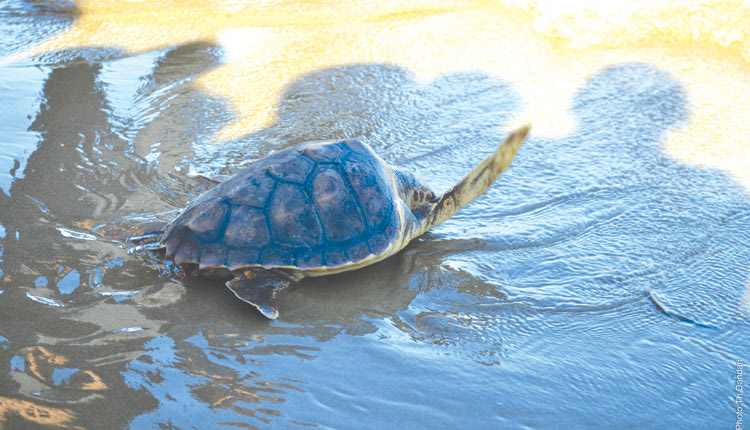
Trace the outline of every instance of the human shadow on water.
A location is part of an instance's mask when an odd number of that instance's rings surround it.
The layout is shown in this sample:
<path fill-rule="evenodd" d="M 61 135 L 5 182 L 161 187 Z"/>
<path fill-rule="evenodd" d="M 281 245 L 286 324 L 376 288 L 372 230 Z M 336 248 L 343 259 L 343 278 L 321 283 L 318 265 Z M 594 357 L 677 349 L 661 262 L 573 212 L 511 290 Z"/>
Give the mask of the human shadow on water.
<path fill-rule="evenodd" d="M 168 172 L 176 163 L 169 159 L 160 165 L 149 163 L 138 133 L 173 126 L 160 123 L 161 115 L 179 116 L 182 138 L 202 137 L 203 127 L 191 137 L 188 126 L 221 113 L 216 100 L 187 89 L 192 66 L 200 73 L 217 64 L 213 45 L 191 44 L 163 52 L 156 62 L 156 71 L 144 78 L 143 93 L 134 97 L 136 108 L 128 119 L 112 105 L 112 88 L 108 86 L 107 73 L 117 72 L 121 64 L 102 63 L 72 51 L 44 57 L 51 63 L 41 94 L 41 105 L 28 129 L 38 136 L 38 144 L 28 156 L 24 168 L 14 167 L 11 188 L 0 193 L 0 268 L 3 320 L 1 339 L 6 342 L 0 350 L 0 363 L 17 362 L 8 373 L 0 372 L 0 384 L 11 391 L 43 401 L 70 402 L 101 400 L 101 396 L 70 382 L 94 361 L 110 359 L 112 341 L 132 352 L 140 349 L 144 339 L 158 335 L 164 322 L 160 316 L 149 318 L 142 311 L 181 299 L 182 285 L 162 275 L 163 269 L 152 267 L 129 257 L 121 244 L 99 239 L 87 232 L 99 220 L 120 216 L 123 212 L 159 209 L 162 182 L 170 180 Z M 70 358 L 52 360 L 58 365 L 42 375 L 23 363 L 23 351 L 43 346 L 53 355 Z M 164 107 L 164 87 L 174 90 L 169 99 L 173 107 Z M 111 423 L 128 418 L 128 410 L 110 416 Z M 117 371 L 102 376 L 110 382 L 117 377 Z M 118 389 L 113 398 L 132 394 Z M 151 128 L 139 126 L 146 116 Z M 186 154 L 181 141 L 174 139 L 175 144 Z M 191 188 L 183 187 L 183 192 L 190 196 Z M 166 151 L 169 142 L 160 147 Z"/>
<path fill-rule="evenodd" d="M 534 287 L 529 297 L 549 297 L 544 292 L 549 288 L 563 302 L 597 303 L 595 297 L 607 300 L 642 294 L 671 316 L 714 326 L 728 322 L 736 315 L 750 266 L 750 256 L 745 235 L 750 202 L 742 187 L 731 177 L 717 170 L 690 166 L 663 152 L 660 145 L 671 128 L 689 126 L 687 101 L 682 84 L 667 73 L 645 64 L 621 64 L 595 73 L 573 99 L 572 111 L 579 123 L 577 133 L 557 141 L 540 139 L 529 145 L 512 174 L 514 180 L 503 182 L 489 193 L 504 193 L 518 208 L 506 210 L 515 231 L 497 242 L 510 248 L 509 261 L 520 261 L 503 267 L 513 273 L 531 275 L 518 280 L 518 286 Z"/>
<path fill-rule="evenodd" d="M 610 66 L 593 74 L 573 98 L 571 111 L 579 123 L 575 132 L 560 139 L 531 138 L 510 170 L 475 207 L 482 216 L 459 219 L 469 234 L 478 236 L 484 250 L 457 253 L 442 260 L 447 267 L 459 267 L 476 278 L 489 280 L 508 297 L 502 300 L 466 291 L 474 300 L 457 301 L 458 296 L 433 294 L 430 302 L 420 306 L 416 300 L 398 317 L 407 329 L 431 342 L 430 334 L 463 328 L 455 353 L 485 363 L 499 365 L 504 383 L 494 393 L 503 403 L 502 414 L 530 427 L 548 427 L 551 414 L 559 418 L 553 426 L 576 427 L 581 423 L 617 423 L 623 427 L 649 422 L 676 428 L 685 424 L 709 428 L 732 417 L 734 403 L 714 401 L 727 393 L 724 369 L 750 349 L 748 312 L 742 303 L 750 266 L 750 199 L 738 182 L 720 170 L 692 166 L 662 151 L 661 145 L 672 129 L 689 126 L 689 95 L 675 77 L 648 64 L 630 63 Z M 482 218 L 498 219 L 498 229 L 482 227 Z M 691 385 L 691 394 L 661 401 Z M 597 404 L 595 411 L 585 407 L 585 419 L 579 415 L 582 405 Z M 498 343 L 487 348 L 488 338 Z M 642 411 L 644 402 L 653 406 Z M 488 201 L 503 202 L 491 207 Z"/>
<path fill-rule="evenodd" d="M 28 130 L 39 134 L 39 143 L 27 159 L 23 171 L 13 172 L 16 177 L 7 193 L 0 193 L 0 224 L 4 228 L 2 269 L 16 284 L 46 289 L 48 283 L 58 282 L 62 274 L 73 273 L 73 279 L 58 288 L 58 293 L 46 296 L 59 304 L 61 298 L 79 297 L 89 270 L 107 269 L 100 264 L 108 260 L 123 260 L 124 253 L 103 241 L 92 241 L 93 237 L 84 233 L 99 222 L 119 216 L 125 211 L 142 212 L 174 208 L 163 201 L 182 204 L 185 200 L 169 192 L 170 172 L 177 162 L 166 157 L 162 164 L 149 162 L 149 146 L 141 143 L 155 132 L 179 125 L 180 137 L 191 139 L 203 138 L 204 128 L 199 128 L 191 137 L 189 124 L 205 120 L 221 111 L 211 98 L 203 96 L 200 104 L 198 95 L 178 86 L 190 77 L 189 67 L 181 67 L 187 56 L 196 74 L 214 66 L 217 60 L 211 45 L 197 43 L 168 50 L 156 62 L 155 72 L 145 78 L 141 93 L 135 95 L 133 117 L 125 118 L 114 109 L 102 75 L 112 72 L 113 67 L 81 58 L 52 67 L 42 90 L 42 104 Z M 179 138 L 172 141 L 179 150 L 171 151 L 169 141 L 159 145 L 160 150 L 185 158 L 190 155 Z M 171 106 L 164 107 L 164 86 L 179 93 L 170 97 Z M 180 191 L 185 196 L 191 196 L 191 187 L 184 185 Z M 164 125 L 163 115 L 180 117 Z M 30 264 L 34 268 L 18 273 L 13 270 Z M 144 115 L 149 121 L 147 126 L 142 126 Z"/>
<path fill-rule="evenodd" d="M 750 224 L 750 201 L 739 183 L 721 171 L 690 166 L 661 151 L 661 143 L 670 129 L 689 126 L 687 100 L 682 84 L 671 75 L 644 63 L 614 65 L 593 74 L 575 96 L 571 107 L 579 125 L 575 133 L 561 139 L 533 138 L 523 147 L 511 169 L 488 192 L 485 197 L 458 214 L 462 227 L 450 235 L 455 238 L 477 238 L 477 248 L 442 257 L 444 266 L 461 269 L 477 279 L 487 280 L 512 299 L 498 302 L 494 297 L 475 295 L 476 300 L 462 304 L 452 293 L 429 303 L 429 310 L 414 305 L 398 316 L 413 332 L 425 333 L 419 319 L 438 308 L 444 319 L 431 329 L 460 326 L 473 328 L 469 342 L 495 335 L 512 342 L 528 330 L 542 330 L 554 324 L 566 324 L 565 317 L 551 318 L 549 313 L 609 312 L 613 315 L 635 313 L 660 324 L 675 321 L 697 328 L 717 328 L 725 335 L 747 315 L 741 305 L 750 267 L 750 249 L 746 232 Z M 420 249 L 442 246 L 440 240 L 420 243 Z M 501 334 L 496 327 L 506 327 Z"/>

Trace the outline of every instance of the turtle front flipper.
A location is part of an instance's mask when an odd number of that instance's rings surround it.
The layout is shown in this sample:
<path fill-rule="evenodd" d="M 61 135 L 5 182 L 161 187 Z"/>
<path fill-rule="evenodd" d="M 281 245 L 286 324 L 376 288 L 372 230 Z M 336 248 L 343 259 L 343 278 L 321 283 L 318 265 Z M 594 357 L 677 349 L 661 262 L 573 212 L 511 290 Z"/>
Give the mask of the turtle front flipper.
<path fill-rule="evenodd" d="M 524 125 L 510 134 L 494 153 L 484 160 L 460 182 L 444 194 L 438 198 L 431 210 L 422 213 L 418 219 L 418 223 L 412 231 L 412 235 L 409 239 L 419 236 L 447 219 L 460 209 L 484 193 L 489 187 L 510 164 L 520 146 L 530 131 L 530 125 Z"/>
<path fill-rule="evenodd" d="M 271 273 L 253 273 L 249 271 L 247 273 L 237 275 L 233 279 L 226 282 L 226 286 L 240 299 L 254 306 L 268 319 L 275 319 L 279 317 L 279 312 L 275 302 L 275 297 L 277 292 L 285 288 L 290 284 L 290 280 Z"/>

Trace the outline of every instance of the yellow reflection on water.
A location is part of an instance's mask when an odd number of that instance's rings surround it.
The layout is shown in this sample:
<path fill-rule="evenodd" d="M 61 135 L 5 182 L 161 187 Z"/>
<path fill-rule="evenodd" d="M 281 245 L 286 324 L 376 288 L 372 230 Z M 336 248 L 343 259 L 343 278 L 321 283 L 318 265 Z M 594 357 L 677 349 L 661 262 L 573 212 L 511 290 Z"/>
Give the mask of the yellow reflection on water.
<path fill-rule="evenodd" d="M 686 84 L 692 104 L 691 126 L 672 134 L 664 146 L 674 156 L 693 163 L 718 167 L 730 172 L 750 188 L 750 157 L 742 138 L 748 135 L 748 103 L 742 95 L 750 93 L 750 26 L 750 8 L 742 1 L 679 1 L 653 2 L 644 0 L 594 1 L 431 1 L 425 0 L 369 2 L 297 1 L 176 0 L 157 2 L 122 0 L 82 0 L 77 3 L 81 16 L 71 28 L 34 48 L 35 53 L 90 46 L 118 47 L 131 54 L 197 41 L 219 43 L 227 53 L 225 64 L 199 77 L 196 84 L 230 101 L 237 115 L 234 123 L 222 130 L 217 138 L 226 139 L 239 136 L 273 121 L 275 103 L 286 84 L 294 78 L 320 68 L 349 63 L 392 63 L 404 66 L 424 80 L 456 70 L 478 70 L 493 74 L 513 84 L 527 104 L 518 121 L 532 121 L 538 135 L 563 136 L 575 129 L 575 120 L 568 115 L 568 105 L 577 88 L 595 71 L 610 64 L 627 61 L 645 61 L 672 73 Z"/>
<path fill-rule="evenodd" d="M 39 405 L 30 401 L 21 400 L 0 396 L 0 428 L 10 417 L 10 415 L 16 415 L 31 423 L 43 426 L 55 428 L 78 429 L 83 428 L 72 424 L 75 418 L 73 412 L 68 409 L 63 409 Z"/>
<path fill-rule="evenodd" d="M 29 373 L 41 381 L 53 385 L 52 376 L 55 368 L 65 365 L 70 361 L 67 358 L 61 355 L 53 353 L 43 346 L 33 346 L 26 348 L 22 351 Z M 69 384 L 70 388 L 76 389 L 97 391 L 107 389 L 107 386 L 97 374 L 89 370 L 79 370 L 76 379 Z"/>

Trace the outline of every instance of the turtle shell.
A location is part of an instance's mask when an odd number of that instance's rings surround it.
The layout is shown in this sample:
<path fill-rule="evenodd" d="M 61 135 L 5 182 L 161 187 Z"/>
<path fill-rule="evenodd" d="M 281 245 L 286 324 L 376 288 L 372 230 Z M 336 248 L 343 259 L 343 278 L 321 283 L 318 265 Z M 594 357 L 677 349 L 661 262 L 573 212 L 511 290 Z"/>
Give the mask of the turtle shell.
<path fill-rule="evenodd" d="M 162 240 L 168 256 L 178 264 L 197 264 L 201 269 L 225 267 L 231 271 L 256 267 L 307 270 L 324 273 L 344 266 L 362 263 L 387 253 L 397 241 L 402 230 L 403 210 L 393 173 L 384 161 L 368 146 L 355 140 L 337 142 L 301 144 L 278 152 L 257 161 L 194 200 L 167 228 Z"/>

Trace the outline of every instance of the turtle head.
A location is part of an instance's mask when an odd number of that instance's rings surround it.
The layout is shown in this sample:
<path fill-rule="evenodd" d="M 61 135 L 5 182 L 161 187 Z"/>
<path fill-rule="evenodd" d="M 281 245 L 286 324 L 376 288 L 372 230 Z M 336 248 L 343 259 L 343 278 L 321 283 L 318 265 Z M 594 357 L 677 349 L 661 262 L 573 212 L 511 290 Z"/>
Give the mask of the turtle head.
<path fill-rule="evenodd" d="M 409 209 L 414 212 L 426 205 L 434 203 L 437 201 L 436 195 L 419 177 L 408 171 L 397 168 L 392 168 L 393 172 L 396 179 L 399 195 Z"/>
<path fill-rule="evenodd" d="M 498 177 L 510 164 L 521 144 L 529 132 L 531 126 L 525 125 L 511 133 L 505 141 L 497 148 L 495 152 L 483 161 L 460 182 L 441 196 L 437 198 L 431 195 L 430 205 L 421 210 L 417 217 L 418 225 L 410 231 L 412 235 L 408 240 L 420 235 L 444 221 L 467 204 L 486 192 L 489 186 L 493 184 Z M 408 179 L 404 178 L 400 182 Z"/>

